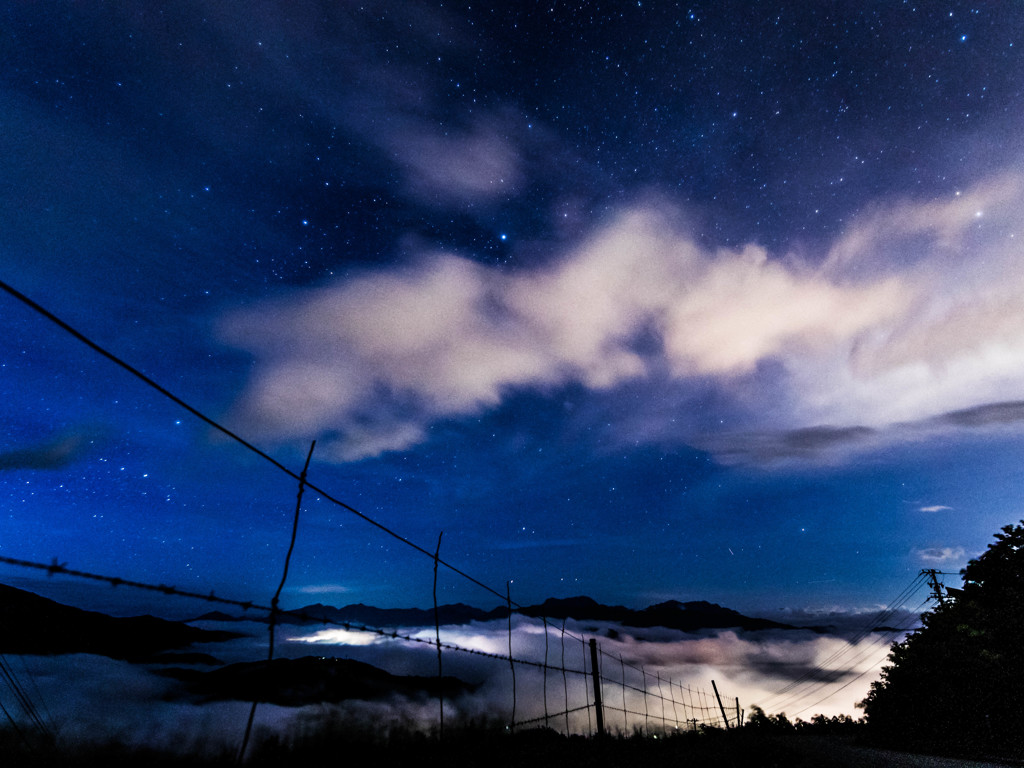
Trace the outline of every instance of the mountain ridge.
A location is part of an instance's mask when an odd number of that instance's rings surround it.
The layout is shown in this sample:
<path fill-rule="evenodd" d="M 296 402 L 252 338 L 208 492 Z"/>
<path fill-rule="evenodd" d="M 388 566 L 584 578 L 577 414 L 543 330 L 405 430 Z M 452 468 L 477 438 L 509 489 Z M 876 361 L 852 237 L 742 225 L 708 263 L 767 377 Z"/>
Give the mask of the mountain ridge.
<path fill-rule="evenodd" d="M 804 628 L 767 619 L 747 616 L 736 611 L 708 601 L 666 601 L 637 610 L 618 605 L 605 605 L 588 596 L 581 595 L 567 598 L 549 598 L 540 604 L 523 607 L 514 612 L 534 618 L 614 622 L 626 627 L 643 628 L 662 627 L 691 633 L 705 629 L 725 629 L 734 628 L 749 631 L 776 629 L 794 630 Z M 336 607 L 316 603 L 294 611 L 281 612 L 277 623 L 305 625 L 310 624 L 337 623 L 362 624 L 375 627 L 428 626 L 435 624 L 435 609 L 405 608 L 379 608 L 359 603 Z M 460 603 L 437 606 L 437 618 L 441 625 L 459 625 L 505 619 L 509 618 L 509 608 L 501 606 L 488 611 Z M 192 620 L 223 620 L 224 613 L 205 614 Z M 240 616 L 237 620 L 252 620 Z"/>

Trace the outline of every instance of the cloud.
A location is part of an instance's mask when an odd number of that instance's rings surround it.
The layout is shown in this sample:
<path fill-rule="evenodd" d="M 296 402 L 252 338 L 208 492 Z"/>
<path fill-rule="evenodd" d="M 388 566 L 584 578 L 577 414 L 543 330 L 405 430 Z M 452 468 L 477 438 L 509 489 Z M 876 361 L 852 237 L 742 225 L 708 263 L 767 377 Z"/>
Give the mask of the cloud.
<path fill-rule="evenodd" d="M 679 685 L 711 695 L 710 682 L 713 678 L 729 703 L 738 697 L 746 709 L 751 704 L 767 705 L 769 712 L 787 711 L 794 716 L 805 707 L 804 718 L 814 714 L 856 714 L 855 702 L 863 698 L 885 659 L 891 639 L 903 637 L 900 632 L 863 632 L 867 614 L 844 615 L 846 635 L 820 633 L 804 630 L 746 632 L 729 630 L 686 633 L 659 627 L 636 629 L 608 623 L 567 621 L 568 634 L 563 637 L 561 627 L 517 616 L 513 621 L 513 656 L 543 662 L 578 670 L 590 664 L 579 638 L 596 638 L 601 652 L 606 702 L 611 708 L 605 714 L 613 728 L 623 727 L 627 733 L 644 718 L 622 724 L 622 681 L 625 677 L 627 706 L 632 712 L 645 712 L 645 701 L 633 688 L 658 690 L 659 680 L 670 720 L 674 716 L 667 682 L 674 682 L 673 694 L 680 714 L 688 695 L 679 693 Z M 448 651 L 444 655 L 444 670 L 480 686 L 474 695 L 454 705 L 464 712 L 510 713 L 511 681 L 506 661 Z M 436 657 L 431 646 L 377 639 L 370 645 L 355 637 L 359 645 L 330 647 L 335 639 L 326 632 L 312 630 L 307 638 L 317 637 L 318 652 L 343 654 L 408 674 L 436 674 Z M 545 687 L 552 712 L 564 707 L 564 693 L 560 673 L 549 674 L 546 686 L 541 668 L 524 665 L 517 667 L 517 719 L 543 716 Z M 508 654 L 508 625 L 504 620 L 441 628 L 442 642 L 493 654 Z M 588 681 L 571 673 L 568 678 L 570 706 L 582 705 Z M 402 630 L 431 643 L 434 639 L 434 627 Z M 910 627 L 917 615 L 902 612 L 894 626 Z M 651 711 L 660 715 L 660 699 L 647 702 Z M 586 715 L 574 722 L 574 728 L 586 730 Z M 707 714 L 717 718 L 717 708 L 712 704 Z"/>
<path fill-rule="evenodd" d="M 705 449 L 711 451 L 718 461 L 727 464 L 776 464 L 811 460 L 835 462 L 846 460 L 850 455 L 878 446 L 880 437 L 877 430 L 861 426 L 841 427 L 820 426 L 784 431 L 723 433 L 699 435 L 695 441 Z"/>
<path fill-rule="evenodd" d="M 736 697 L 747 710 L 753 704 L 794 715 L 856 713 L 855 702 L 864 697 L 884 658 L 893 633 L 836 635 L 805 630 L 752 632 L 726 630 L 686 633 L 659 627 L 639 629 L 603 622 L 566 621 L 566 635 L 559 626 L 516 615 L 513 619 L 513 656 L 535 663 L 516 665 L 516 719 L 522 721 L 561 711 L 591 703 L 591 679 L 577 673 L 589 665 L 589 652 L 580 639 L 596 638 L 601 652 L 607 721 L 612 729 L 631 733 L 633 726 L 658 727 L 662 710 L 672 725 L 693 716 L 710 721 L 719 717 L 709 682 L 715 680 L 732 713 Z M 181 684 L 147 667 L 79 653 L 52 657 L 20 656 L 7 659 L 15 671 L 33 680 L 33 698 L 59 730 L 62 742 L 118 740 L 158 748 L 214 751 L 237 744 L 250 705 L 236 701 L 202 702 L 188 695 Z M 507 620 L 441 627 L 441 641 L 499 657 L 444 651 L 443 672 L 475 685 L 474 691 L 445 701 L 446 722 L 510 717 L 512 709 L 512 682 L 507 660 L 509 638 Z M 289 626 L 279 632 L 276 657 L 333 656 L 364 661 L 396 674 L 433 676 L 438 672 L 433 627 L 406 627 L 399 631 L 427 641 L 415 643 L 367 632 Z M 437 724 L 436 701 L 412 701 L 396 697 L 385 702 L 352 701 L 295 708 L 260 705 L 256 716 L 259 729 L 286 735 L 308 734 L 318 725 L 431 727 Z M 204 626 L 251 632 L 253 636 L 198 647 L 227 663 L 265 659 L 265 627 L 259 624 L 219 624 L 207 621 Z M 577 733 L 592 732 L 586 710 L 570 715 L 570 728 Z M 557 730 L 565 729 L 564 715 L 551 722 Z M 630 715 L 623 721 L 623 693 Z M 563 665 L 569 670 L 564 680 L 559 668 Z M 543 661 L 552 666 L 545 677 Z"/>
<path fill-rule="evenodd" d="M 789 267 L 770 261 L 760 249 L 707 252 L 676 230 L 665 207 L 649 206 L 623 212 L 553 264 L 513 274 L 447 253 L 430 254 L 399 268 L 376 271 L 227 316 L 219 327 L 221 338 L 256 355 L 257 368 L 239 404 L 238 417 L 259 434 L 285 439 L 317 433 L 336 433 L 335 455 L 344 461 L 408 447 L 424 439 L 426 426 L 435 419 L 472 414 L 497 405 L 511 389 L 553 387 L 577 381 L 594 390 L 609 389 L 661 366 L 639 342 L 645 334 L 656 333 L 663 351 L 659 355 L 676 377 L 711 376 L 737 380 L 754 373 L 760 361 L 777 355 L 810 354 L 826 350 L 897 311 L 901 303 L 897 282 L 888 279 L 870 287 L 842 288 L 801 267 Z"/>
<path fill-rule="evenodd" d="M 1024 420 L 1024 401 L 1013 401 L 987 404 L 943 414 L 935 418 L 936 423 L 943 423 L 959 427 L 986 427 L 996 425 L 1015 425 Z"/>
<path fill-rule="evenodd" d="M 965 551 L 963 547 L 933 547 L 914 550 L 913 554 L 926 563 L 943 563 L 958 562 L 963 560 L 965 556 Z"/>
<path fill-rule="evenodd" d="M 345 461 L 410 447 L 424 440 L 431 422 L 469 415 L 497 406 L 510 391 L 581 384 L 596 393 L 661 374 L 682 387 L 694 382 L 717 391 L 719 401 L 740 404 L 746 421 L 725 432 L 679 436 L 740 460 L 804 459 L 831 452 L 869 448 L 914 424 L 943 429 L 1018 423 L 1024 406 L 1010 398 L 1024 382 L 1024 277 L 1016 267 L 1024 239 L 1012 236 L 1024 193 L 1016 177 L 1006 177 L 942 203 L 904 203 L 864 214 L 834 245 L 821 267 L 795 259 L 774 259 L 756 245 L 711 251 L 701 248 L 680 224 L 681 211 L 663 200 L 651 200 L 621 211 L 547 265 L 511 272 L 447 252 L 424 253 L 403 265 L 375 270 L 228 315 L 219 326 L 220 338 L 255 355 L 256 367 L 236 410 L 237 418 L 262 436 L 281 439 L 332 434 L 334 457 Z"/>
<path fill-rule="evenodd" d="M 918 511 L 930 513 L 938 512 L 943 511 L 950 511 L 954 508 L 944 505 L 931 505 L 929 506 L 922 506 L 918 508 Z"/>
<path fill-rule="evenodd" d="M 432 204 L 479 204 L 488 200 L 512 197 L 524 179 L 518 149 L 502 126 L 503 120 L 496 115 L 489 119 L 478 119 L 465 129 L 452 132 L 442 132 L 424 122 L 416 122 L 376 139 L 404 169 L 411 193 L 423 201 Z"/>
<path fill-rule="evenodd" d="M 342 584 L 316 584 L 292 588 L 287 591 L 303 594 L 328 595 L 336 595 L 349 593 L 353 591 L 353 588 Z"/>

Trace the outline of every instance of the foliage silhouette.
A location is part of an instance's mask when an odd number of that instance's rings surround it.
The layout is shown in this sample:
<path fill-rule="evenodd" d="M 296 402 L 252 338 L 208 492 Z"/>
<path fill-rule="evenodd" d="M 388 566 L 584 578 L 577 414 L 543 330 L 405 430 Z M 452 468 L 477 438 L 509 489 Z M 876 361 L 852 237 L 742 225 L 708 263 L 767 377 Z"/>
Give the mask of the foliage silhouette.
<path fill-rule="evenodd" d="M 894 644 L 880 680 L 874 683 L 862 704 L 870 731 L 877 738 L 893 745 L 963 754 L 999 753 L 1007 756 L 1021 752 L 1020 724 L 1024 715 L 1024 565 L 1024 519 L 1021 524 L 1005 526 L 985 552 L 962 570 L 963 590 L 947 590 L 947 597 L 922 617 L 923 627 L 903 642 Z"/>

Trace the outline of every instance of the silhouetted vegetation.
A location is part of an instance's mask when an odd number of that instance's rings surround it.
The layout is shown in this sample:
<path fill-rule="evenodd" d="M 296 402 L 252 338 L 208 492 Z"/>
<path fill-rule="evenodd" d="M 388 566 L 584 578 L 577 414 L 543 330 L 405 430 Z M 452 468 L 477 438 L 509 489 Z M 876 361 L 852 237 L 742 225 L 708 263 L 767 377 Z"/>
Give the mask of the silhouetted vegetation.
<path fill-rule="evenodd" d="M 1020 757 L 1022 751 L 1021 726 L 1024 716 L 1024 525 L 1005 526 L 986 551 L 963 570 L 963 590 L 949 590 L 949 595 L 935 609 L 923 615 L 923 628 L 891 648 L 889 663 L 863 703 L 870 732 L 878 739 L 894 746 L 969 755 L 995 754 Z"/>
<path fill-rule="evenodd" d="M 858 764 L 832 756 L 830 745 L 815 744 L 803 735 L 818 731 L 808 722 L 794 727 L 797 733 L 788 735 L 756 727 L 728 730 L 708 728 L 665 735 L 610 738 L 568 737 L 544 728 L 509 733 L 500 722 L 483 720 L 447 729 L 444 740 L 415 728 L 354 728 L 341 721 L 326 725 L 313 732 L 261 735 L 249 750 L 244 764 L 256 768 L 284 767 L 325 768 L 348 762 L 359 762 L 384 768 L 414 765 L 424 768 L 503 768 L 557 765 L 566 768 L 624 768 L 643 765 L 673 765 L 681 768 L 713 765 L 725 768 L 844 768 Z M 26 747 L 13 734 L 0 732 L 0 750 L 6 767 L 31 766 L 41 768 L 135 768 L 219 767 L 236 765 L 236 751 L 226 748 L 193 750 L 187 753 L 173 753 L 115 743 Z"/>

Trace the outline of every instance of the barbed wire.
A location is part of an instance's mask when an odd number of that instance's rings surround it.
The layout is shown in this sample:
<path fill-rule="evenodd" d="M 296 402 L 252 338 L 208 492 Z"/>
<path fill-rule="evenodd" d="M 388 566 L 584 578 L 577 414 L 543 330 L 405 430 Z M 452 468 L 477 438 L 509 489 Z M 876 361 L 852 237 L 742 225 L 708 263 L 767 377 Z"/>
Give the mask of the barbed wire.
<path fill-rule="evenodd" d="M 104 575 L 70 568 L 56 559 L 49 564 L 0 555 L 0 563 L 45 571 L 51 576 L 57 574 L 107 583 L 114 587 L 122 586 L 160 593 L 165 595 L 195 599 L 270 614 L 275 610 L 272 606 L 264 605 L 255 602 L 221 597 L 212 592 L 206 593 L 195 592 L 161 584 L 156 585 L 125 578 Z M 435 639 L 417 637 L 409 634 L 354 622 L 343 621 L 315 615 L 299 610 L 276 610 L 279 615 L 300 619 L 308 623 L 334 626 L 351 631 L 373 634 L 383 638 L 400 640 L 437 648 Z M 559 667 L 532 660 L 460 646 L 450 643 L 441 643 L 441 648 L 455 652 L 469 654 L 522 665 L 587 676 L 588 672 L 570 667 Z"/>
<path fill-rule="evenodd" d="M 431 552 L 341 500 L 307 479 L 305 471 L 300 475 L 267 453 L 173 393 L 143 372 L 87 336 L 49 310 L 0 279 L 1 289 L 100 355 L 121 368 L 166 398 L 259 457 L 326 500 L 344 509 L 432 560 L 436 566 L 440 565 L 506 602 L 511 613 L 523 613 L 524 606 L 512 600 L 506 589 L 505 594 L 439 557 L 437 552 Z M 163 585 L 154 585 L 123 578 L 105 576 L 67 568 L 67 564 L 55 560 L 49 565 L 3 557 L 0 562 L 45 570 L 50 576 L 59 573 L 76 577 L 104 581 L 114 586 L 122 585 L 177 596 L 188 597 L 238 607 L 244 610 L 260 610 L 274 615 L 275 606 L 263 606 L 251 601 L 234 600 L 217 597 L 213 592 L 202 594 Z M 533 661 L 446 644 L 347 622 L 327 621 L 332 624 L 354 631 L 361 631 L 410 642 L 427 644 L 448 650 L 508 661 L 513 663 L 558 671 L 559 667 Z M 582 642 L 584 638 L 566 630 L 563 623 L 562 633 Z M 584 675 L 587 671 L 568 668 L 561 671 Z M 290 611 L 281 614 L 310 618 Z"/>
<path fill-rule="evenodd" d="M 174 394 L 155 380 L 96 342 L 49 310 L 0 279 L 0 289 L 27 306 L 102 356 L 115 364 L 191 414 L 273 466 L 296 481 L 303 480 L 298 474 L 263 450 Z M 470 574 L 440 558 L 435 558 L 435 554 L 360 511 L 307 480 L 304 485 L 326 500 L 346 510 L 392 537 L 433 560 L 466 580 L 504 600 L 505 595 Z M 512 601 L 512 605 L 517 608 L 524 607 Z"/>
<path fill-rule="evenodd" d="M 601 672 L 602 663 L 588 674 L 584 657 L 582 670 L 564 666 L 564 638 L 568 636 L 583 643 L 585 638 L 566 629 L 564 619 L 561 628 L 563 643 L 563 665 L 548 664 L 546 644 L 544 662 L 514 657 L 511 652 L 511 617 L 513 613 L 543 620 L 545 624 L 545 644 L 548 636 L 547 618 L 527 615 L 523 606 L 512 600 L 508 590 L 503 593 L 439 557 L 439 551 L 432 552 L 351 506 L 308 480 L 305 469 L 301 476 L 267 453 L 174 394 L 150 377 L 0 279 L 0 288 L 93 350 L 205 423 L 300 483 L 300 488 L 307 487 L 327 501 L 342 508 L 430 559 L 436 567 L 440 565 L 499 598 L 508 605 L 510 624 L 509 654 L 489 652 L 416 636 L 392 630 L 312 615 L 304 611 L 285 611 L 277 608 L 277 595 L 269 607 L 253 601 L 219 597 L 213 591 L 203 593 L 69 568 L 67 563 L 55 559 L 49 564 L 0 556 L 0 563 L 45 571 L 50 576 L 58 574 L 160 593 L 165 595 L 189 598 L 269 614 L 272 622 L 276 616 L 288 616 L 300 620 L 427 646 L 437 649 L 494 659 L 511 663 L 514 677 L 515 664 L 543 669 L 584 676 L 594 675 L 600 683 L 622 687 L 624 707 L 620 709 L 608 703 L 603 704 L 605 709 L 657 720 L 660 716 L 630 711 L 625 705 L 626 690 L 643 695 L 646 709 L 649 697 L 661 702 L 661 721 L 666 724 L 665 702 L 671 702 L 674 709 L 679 704 L 695 713 L 699 710 L 692 705 L 693 696 L 707 698 L 706 691 L 685 688 L 692 702 L 677 702 L 673 692 L 674 681 L 657 676 L 658 692 L 647 687 L 647 674 L 643 668 L 599 650 L 601 663 L 605 657 L 618 661 L 624 671 L 620 682 L 606 677 Z M 513 724 L 527 724 L 556 717 L 565 717 L 568 730 L 568 714 L 585 710 L 594 705 L 588 701 L 584 707 L 568 708 L 568 692 L 566 709 L 559 713 Z M 626 682 L 625 666 L 643 675 L 643 688 Z M 781 696 L 802 684 L 795 681 L 774 695 Z M 660 687 L 666 681 L 672 698 L 665 696 Z M 703 705 L 699 709 L 703 714 L 714 710 Z M 680 694 L 685 689 L 679 684 Z"/>
<path fill-rule="evenodd" d="M 203 592 L 180 589 L 172 585 L 157 584 L 70 568 L 67 563 L 56 559 L 46 563 L 0 555 L 0 563 L 8 565 L 42 571 L 49 576 L 60 575 L 105 583 L 115 587 L 125 587 L 240 608 L 246 612 L 255 612 L 292 618 L 310 624 L 338 627 L 345 630 L 371 634 L 384 639 L 399 640 L 432 648 L 438 647 L 436 639 L 418 637 L 401 631 L 334 619 L 300 610 L 286 610 L 252 601 L 218 596 L 213 591 Z M 471 655 L 534 668 L 588 677 L 594 673 L 564 665 L 557 665 L 443 642 L 439 645 L 443 650 Z M 707 707 L 696 707 L 683 701 L 678 702 L 653 689 L 638 687 L 630 683 L 612 679 L 598 671 L 598 678 L 603 685 L 616 686 L 654 700 L 669 701 L 675 706 L 679 704 L 694 714 L 702 713 L 699 718 L 685 718 L 686 722 L 696 720 L 703 724 L 718 724 L 722 718 Z M 538 717 L 515 722 L 514 726 L 527 725 L 560 717 L 590 709 L 595 706 L 588 698 L 585 705 Z M 690 698 L 707 696 L 705 691 L 664 679 L 659 680 L 688 694 Z M 650 715 L 610 704 L 607 700 L 603 704 L 603 709 L 647 719 Z M 674 721 L 678 727 L 680 722 L 678 718 L 668 718 L 663 714 L 652 718 L 665 724 Z M 623 662 L 632 669 L 642 669 Z M 602 651 L 603 656 L 611 656 Z"/>

